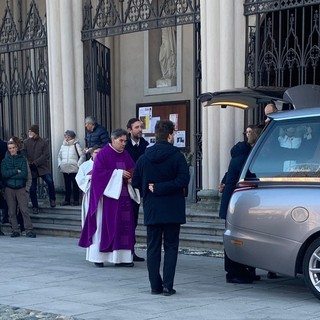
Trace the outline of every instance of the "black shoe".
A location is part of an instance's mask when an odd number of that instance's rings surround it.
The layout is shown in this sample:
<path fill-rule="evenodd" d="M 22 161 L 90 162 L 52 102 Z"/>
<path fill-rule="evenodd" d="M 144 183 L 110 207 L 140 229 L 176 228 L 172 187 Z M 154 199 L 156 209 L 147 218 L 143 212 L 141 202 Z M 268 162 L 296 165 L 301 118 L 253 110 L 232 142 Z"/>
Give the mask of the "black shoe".
<path fill-rule="evenodd" d="M 2 220 L 2 224 L 10 223 L 9 222 L 9 221 L 8 217 L 4 217 Z"/>
<path fill-rule="evenodd" d="M 226 281 L 227 283 L 242 284 L 248 284 L 253 282 L 253 278 L 251 277 L 245 277 L 236 276 L 232 277 L 226 277 Z"/>
<path fill-rule="evenodd" d="M 104 267 L 104 263 L 100 262 L 96 262 L 94 263 L 96 267 L 100 268 Z"/>
<path fill-rule="evenodd" d="M 50 206 L 52 207 L 56 207 L 56 203 L 55 200 L 50 200 Z"/>
<path fill-rule="evenodd" d="M 72 205 L 75 206 L 79 206 L 80 205 L 79 201 L 74 201 Z"/>
<path fill-rule="evenodd" d="M 20 233 L 18 232 L 12 232 L 11 236 L 9 236 L 13 238 L 20 237 Z"/>
<path fill-rule="evenodd" d="M 256 274 L 256 269 L 254 268 L 250 268 L 252 267 L 248 268 L 249 273 L 249 277 L 251 277 L 253 281 L 259 281 L 261 280 L 261 276 L 257 275 Z"/>
<path fill-rule="evenodd" d="M 0 229 L 0 236 L 5 236 L 5 235 Z"/>
<path fill-rule="evenodd" d="M 137 262 L 141 262 L 145 261 L 145 259 L 141 257 L 137 256 L 134 252 L 133 259 L 133 261 Z"/>
<path fill-rule="evenodd" d="M 36 238 L 36 234 L 32 231 L 28 231 L 26 234 L 26 237 L 32 238 Z"/>
<path fill-rule="evenodd" d="M 37 207 L 33 207 L 32 210 L 33 214 L 38 214 L 39 212 L 39 208 Z"/>
<path fill-rule="evenodd" d="M 61 206 L 69 206 L 71 203 L 68 201 L 63 201 L 61 204 Z"/>
<path fill-rule="evenodd" d="M 163 293 L 163 289 L 158 290 L 156 289 L 151 289 L 151 294 L 154 295 L 158 295 Z"/>
<path fill-rule="evenodd" d="M 267 278 L 270 279 L 277 279 L 278 277 L 278 275 L 276 273 L 272 272 L 268 272 L 267 274 Z"/>
<path fill-rule="evenodd" d="M 118 267 L 133 267 L 134 265 L 134 263 L 132 262 L 130 263 L 116 263 L 115 266 Z"/>
<path fill-rule="evenodd" d="M 170 289 L 170 290 L 166 288 L 163 288 L 163 295 L 166 296 L 170 296 L 176 293 L 176 290 L 174 289 Z"/>

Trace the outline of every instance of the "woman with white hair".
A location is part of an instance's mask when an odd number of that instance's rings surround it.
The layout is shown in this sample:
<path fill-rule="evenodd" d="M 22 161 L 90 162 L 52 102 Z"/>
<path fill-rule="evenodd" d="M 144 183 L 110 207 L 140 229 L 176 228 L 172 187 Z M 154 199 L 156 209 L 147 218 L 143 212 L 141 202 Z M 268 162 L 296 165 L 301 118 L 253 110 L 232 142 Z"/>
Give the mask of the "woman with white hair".
<path fill-rule="evenodd" d="M 65 199 L 62 203 L 62 206 L 71 205 L 71 192 L 73 195 L 73 205 L 79 205 L 79 193 L 80 193 L 78 185 L 75 179 L 77 173 L 81 164 L 85 161 L 85 156 L 80 145 L 78 139 L 77 141 L 75 132 L 71 130 L 67 130 L 64 134 L 64 140 L 61 146 L 58 156 L 58 167 L 63 174 L 64 178 L 65 190 Z"/>

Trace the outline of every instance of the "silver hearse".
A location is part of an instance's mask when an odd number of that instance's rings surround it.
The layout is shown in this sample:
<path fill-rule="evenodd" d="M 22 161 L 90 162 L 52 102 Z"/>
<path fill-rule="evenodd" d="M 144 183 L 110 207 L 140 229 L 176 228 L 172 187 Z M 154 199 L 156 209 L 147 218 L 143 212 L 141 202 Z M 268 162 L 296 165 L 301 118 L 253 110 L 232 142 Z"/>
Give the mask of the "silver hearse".
<path fill-rule="evenodd" d="M 320 110 L 319 87 L 309 85 L 289 90 L 284 96 L 285 100 L 291 104 L 290 110 L 277 112 L 270 115 L 271 120 L 251 152 L 242 171 L 237 187 L 232 196 L 229 205 L 224 236 L 224 246 L 229 257 L 233 260 L 247 265 L 293 277 L 303 273 L 306 284 L 315 296 L 320 300 Z M 217 101 L 223 106 L 223 95 L 217 94 L 208 99 L 207 105 L 215 105 Z M 301 99 L 301 94 L 304 88 L 308 98 Z M 310 97 L 310 92 L 314 93 L 315 98 Z M 294 98 L 301 101 L 295 103 Z"/>

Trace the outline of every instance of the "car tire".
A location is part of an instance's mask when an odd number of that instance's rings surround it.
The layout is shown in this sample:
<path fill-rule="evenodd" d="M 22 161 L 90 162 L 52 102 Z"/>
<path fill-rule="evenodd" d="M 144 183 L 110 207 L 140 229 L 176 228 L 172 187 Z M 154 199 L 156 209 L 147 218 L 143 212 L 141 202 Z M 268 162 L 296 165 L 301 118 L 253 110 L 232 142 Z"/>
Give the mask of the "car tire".
<path fill-rule="evenodd" d="M 313 241 L 306 251 L 303 261 L 303 273 L 305 282 L 307 286 L 316 298 L 320 299 L 320 238 Z"/>

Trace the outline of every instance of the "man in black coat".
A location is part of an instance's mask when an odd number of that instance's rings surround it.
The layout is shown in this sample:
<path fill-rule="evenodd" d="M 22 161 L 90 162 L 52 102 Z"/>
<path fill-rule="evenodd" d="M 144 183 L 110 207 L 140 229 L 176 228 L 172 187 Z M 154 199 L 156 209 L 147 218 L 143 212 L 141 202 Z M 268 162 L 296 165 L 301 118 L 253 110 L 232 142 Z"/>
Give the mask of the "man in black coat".
<path fill-rule="evenodd" d="M 139 159 L 141 155 L 143 155 L 149 143 L 142 137 L 142 122 L 137 118 L 131 118 L 127 124 L 128 136 L 127 143 L 125 149 L 127 150 L 135 163 Z M 136 229 L 138 222 L 139 210 L 140 204 L 132 200 L 132 204 L 134 216 L 135 228 Z M 138 256 L 134 253 L 133 257 L 133 261 L 140 262 L 144 261 L 144 258 Z"/>
<path fill-rule="evenodd" d="M 159 120 L 155 126 L 156 141 L 155 145 L 146 149 L 145 154 L 140 157 L 137 161 L 132 180 L 133 187 L 138 188 L 142 191 L 144 214 L 144 222 L 147 227 L 147 264 L 151 289 L 151 294 L 161 294 L 169 296 L 177 292 L 173 288 L 174 278 L 177 260 L 179 241 L 180 225 L 186 223 L 184 188 L 188 187 L 189 179 L 189 169 L 185 158 L 178 148 L 174 147 L 173 143 L 175 131 L 173 122 L 166 120 Z M 164 250 L 163 277 L 161 277 L 160 272 L 162 238 L 164 242 Z"/>

